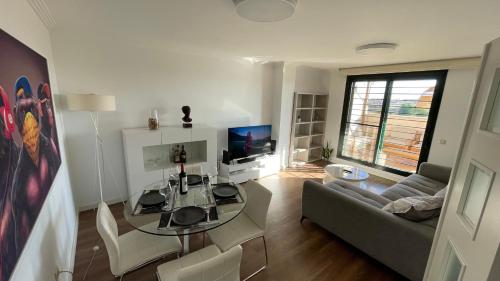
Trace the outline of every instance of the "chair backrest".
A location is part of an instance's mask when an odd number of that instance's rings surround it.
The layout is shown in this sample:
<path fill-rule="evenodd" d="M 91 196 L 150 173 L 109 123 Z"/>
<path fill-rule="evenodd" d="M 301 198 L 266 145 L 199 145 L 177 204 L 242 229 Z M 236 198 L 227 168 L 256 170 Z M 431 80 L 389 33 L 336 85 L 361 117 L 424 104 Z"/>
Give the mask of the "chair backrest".
<path fill-rule="evenodd" d="M 118 238 L 118 230 L 117 226 L 116 221 L 108 206 L 105 202 L 99 203 L 96 221 L 97 227 L 98 232 L 104 242 L 109 258 L 111 272 L 116 276 L 120 275 L 120 254 Z"/>
<path fill-rule="evenodd" d="M 186 174 L 199 175 L 203 174 L 202 173 L 202 168 L 200 164 L 191 164 L 189 165 L 185 165 L 185 170 Z"/>
<path fill-rule="evenodd" d="M 263 186 L 258 183 L 254 181 L 250 180 L 244 185 L 247 196 L 247 203 L 245 207 L 244 212 L 248 217 L 262 229 L 265 230 L 266 226 L 268 211 L 272 196 L 272 192 Z"/>
<path fill-rule="evenodd" d="M 179 271 L 177 280 L 180 281 L 240 281 L 240 265 L 242 254 L 242 247 L 238 245 L 210 259 L 209 259 L 194 265 L 183 268 Z"/>

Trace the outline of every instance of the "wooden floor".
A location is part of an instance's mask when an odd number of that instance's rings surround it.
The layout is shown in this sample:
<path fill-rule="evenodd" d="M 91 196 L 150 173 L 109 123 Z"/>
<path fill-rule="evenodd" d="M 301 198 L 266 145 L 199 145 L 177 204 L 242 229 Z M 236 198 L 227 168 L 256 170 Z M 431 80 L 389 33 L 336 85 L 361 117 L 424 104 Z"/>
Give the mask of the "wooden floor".
<path fill-rule="evenodd" d="M 303 182 L 307 179 L 321 180 L 324 175 L 320 162 L 320 166 L 312 165 L 286 170 L 277 175 L 264 178 L 258 181 L 273 192 L 273 196 L 269 212 L 268 227 L 266 234 L 269 256 L 269 267 L 251 279 L 255 281 L 268 280 L 340 280 L 371 280 L 376 281 L 407 280 L 399 275 L 315 224 L 307 220 L 300 224 L 301 210 L 301 196 Z M 110 272 L 108 258 L 103 244 L 100 240 L 95 225 L 95 211 L 87 211 L 80 214 L 74 280 L 81 281 L 93 254 L 92 247 L 98 243 L 101 248 L 97 253 L 93 263 L 85 280 L 100 281 L 116 280 Z M 247 276 L 264 263 L 264 253 L 261 239 L 245 243 L 241 271 L 242 278 Z M 123 280 L 148 281 L 156 280 L 155 271 L 158 265 L 174 257 L 170 257 L 125 275 Z M 376 192 L 382 190 L 393 182 L 371 176 L 364 187 Z M 132 229 L 123 218 L 122 211 L 122 205 L 118 204 L 111 207 L 116 218 L 121 234 Z M 201 249 L 201 235 L 191 237 L 191 250 Z"/>

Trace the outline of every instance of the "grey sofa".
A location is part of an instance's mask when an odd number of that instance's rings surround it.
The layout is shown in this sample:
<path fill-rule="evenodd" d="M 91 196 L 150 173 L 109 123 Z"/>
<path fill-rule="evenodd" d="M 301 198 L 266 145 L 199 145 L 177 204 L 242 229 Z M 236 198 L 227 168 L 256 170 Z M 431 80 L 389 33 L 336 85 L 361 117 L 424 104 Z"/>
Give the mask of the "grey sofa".
<path fill-rule="evenodd" d="M 316 223 L 399 273 L 413 281 L 422 280 L 430 250 L 438 219 L 435 218 L 420 222 L 410 221 L 385 211 L 381 209 L 388 203 L 403 197 L 426 195 L 433 195 L 440 190 L 446 187 L 451 172 L 450 168 L 427 163 L 422 163 L 419 168 L 418 173 L 411 175 L 389 188 L 380 195 L 375 194 L 343 181 L 338 180 L 325 185 L 309 180 L 304 183 L 302 199 L 302 219 L 307 218 Z"/>

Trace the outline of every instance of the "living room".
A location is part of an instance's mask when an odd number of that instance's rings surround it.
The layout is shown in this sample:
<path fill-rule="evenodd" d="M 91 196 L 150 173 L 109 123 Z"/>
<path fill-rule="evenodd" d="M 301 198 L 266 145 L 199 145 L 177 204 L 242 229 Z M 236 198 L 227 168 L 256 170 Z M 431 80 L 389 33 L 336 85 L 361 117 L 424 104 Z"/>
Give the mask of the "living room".
<path fill-rule="evenodd" d="M 496 13 L 500 3 L 489 1 L 392 2 L 306 0 L 124 1 L 0 0 L 0 88 L 1 92 L 0 177 L 3 193 L 0 232 L 0 280 L 439 280 L 500 280 L 500 226 L 497 215 L 500 190 L 495 174 L 500 168 L 498 161 L 499 88 L 500 20 Z M 161 197 L 160 203 L 147 203 Z"/>

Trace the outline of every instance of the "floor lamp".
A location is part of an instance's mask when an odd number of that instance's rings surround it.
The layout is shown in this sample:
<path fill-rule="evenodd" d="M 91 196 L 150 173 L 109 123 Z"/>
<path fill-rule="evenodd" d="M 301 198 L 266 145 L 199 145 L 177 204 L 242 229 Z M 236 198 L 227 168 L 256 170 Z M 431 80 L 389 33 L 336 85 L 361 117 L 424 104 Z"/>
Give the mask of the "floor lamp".
<path fill-rule="evenodd" d="M 83 94 L 66 95 L 66 103 L 68 111 L 85 111 L 89 112 L 91 121 L 95 131 L 95 150 L 97 161 L 97 170 L 99 185 L 100 197 L 102 203 L 103 201 L 103 196 L 101 162 L 100 156 L 102 152 L 102 139 L 99 130 L 99 112 L 110 111 L 116 111 L 115 96 L 107 95 Z"/>

